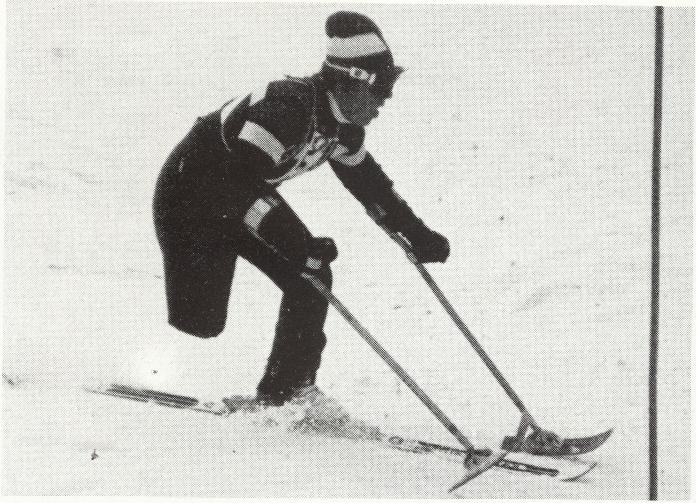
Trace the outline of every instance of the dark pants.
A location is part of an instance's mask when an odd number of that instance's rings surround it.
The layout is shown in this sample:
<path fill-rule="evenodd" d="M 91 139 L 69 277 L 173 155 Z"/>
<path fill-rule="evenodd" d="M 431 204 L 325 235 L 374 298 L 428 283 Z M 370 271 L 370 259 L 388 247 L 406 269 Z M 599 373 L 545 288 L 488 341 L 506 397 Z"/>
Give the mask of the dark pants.
<path fill-rule="evenodd" d="M 265 393 L 284 393 L 293 388 L 314 382 L 322 351 L 326 341 L 323 329 L 328 307 L 326 300 L 280 256 L 250 232 L 243 222 L 244 215 L 258 197 L 270 195 L 281 199 L 275 190 L 252 174 L 239 172 L 219 139 L 219 116 L 213 114 L 198 121 L 192 130 L 172 152 L 163 167 L 157 182 L 153 204 L 154 222 L 163 256 L 165 283 L 170 325 L 182 331 L 202 338 L 215 337 L 224 329 L 236 259 L 241 256 L 267 275 L 283 292 L 274 342 L 265 373 L 259 385 L 259 391 Z M 332 282 L 331 271 L 327 265 L 316 274 L 330 287 Z"/>

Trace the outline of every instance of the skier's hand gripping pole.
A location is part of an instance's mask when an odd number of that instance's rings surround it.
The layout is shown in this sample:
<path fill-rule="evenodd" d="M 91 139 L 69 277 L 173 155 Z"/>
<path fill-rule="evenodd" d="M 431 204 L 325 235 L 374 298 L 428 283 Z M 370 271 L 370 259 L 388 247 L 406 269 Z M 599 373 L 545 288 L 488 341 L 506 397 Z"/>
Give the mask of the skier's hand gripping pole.
<path fill-rule="evenodd" d="M 402 246 L 410 261 L 417 264 L 440 262 L 444 263 L 449 256 L 450 250 L 449 241 L 444 236 L 428 227 L 421 219 L 417 218 L 407 204 L 402 200 L 400 204 L 395 205 L 388 211 L 378 204 L 372 204 L 367 207 L 367 213 L 380 227 L 390 234 L 399 234 L 405 246 Z"/>

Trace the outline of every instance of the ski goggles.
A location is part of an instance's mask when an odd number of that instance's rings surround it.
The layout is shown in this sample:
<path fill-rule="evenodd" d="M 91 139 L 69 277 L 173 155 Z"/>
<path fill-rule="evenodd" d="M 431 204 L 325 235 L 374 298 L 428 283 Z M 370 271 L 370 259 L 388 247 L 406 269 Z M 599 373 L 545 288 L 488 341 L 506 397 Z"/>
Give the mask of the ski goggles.
<path fill-rule="evenodd" d="M 398 66 L 394 66 L 384 71 L 372 73 L 357 67 L 347 67 L 335 64 L 325 60 L 325 64 L 329 67 L 342 72 L 354 79 L 366 82 L 369 86 L 370 92 L 377 97 L 386 99 L 391 97 L 393 88 L 400 75 L 406 70 L 402 67 Z"/>

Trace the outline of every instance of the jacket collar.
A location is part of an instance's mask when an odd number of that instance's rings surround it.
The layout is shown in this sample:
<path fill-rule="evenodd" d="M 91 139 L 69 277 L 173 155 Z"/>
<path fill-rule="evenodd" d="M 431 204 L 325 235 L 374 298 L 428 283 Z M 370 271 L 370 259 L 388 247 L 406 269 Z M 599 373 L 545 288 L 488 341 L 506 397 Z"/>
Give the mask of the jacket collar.
<path fill-rule="evenodd" d="M 325 135 L 330 136 L 336 135 L 340 124 L 347 121 L 340 112 L 337 104 L 320 75 L 315 75 L 310 78 L 316 89 L 316 110 L 317 126 L 320 132 Z"/>
<path fill-rule="evenodd" d="M 326 93 L 329 104 L 332 114 L 337 122 L 344 124 L 349 124 L 350 122 L 342 113 L 338 104 L 334 96 L 331 91 L 327 91 Z"/>

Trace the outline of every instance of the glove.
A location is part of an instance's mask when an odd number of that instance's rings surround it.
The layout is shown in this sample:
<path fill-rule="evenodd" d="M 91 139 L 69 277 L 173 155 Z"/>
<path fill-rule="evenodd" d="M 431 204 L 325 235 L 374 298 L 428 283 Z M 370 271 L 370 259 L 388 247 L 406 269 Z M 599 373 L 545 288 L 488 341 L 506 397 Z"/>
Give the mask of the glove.
<path fill-rule="evenodd" d="M 400 232 L 411 244 L 412 251 L 419 263 L 440 262 L 445 262 L 449 254 L 449 242 L 444 236 L 430 229 L 415 215 L 411 209 L 397 194 L 393 193 L 393 201 L 388 210 L 376 203 L 367 207 L 368 215 L 379 225 L 389 232 Z"/>
<path fill-rule="evenodd" d="M 305 266 L 309 271 L 316 271 L 329 264 L 337 258 L 338 254 L 337 248 L 333 239 L 326 237 L 312 237 L 308 244 L 308 254 Z"/>
<path fill-rule="evenodd" d="M 450 249 L 448 240 L 440 234 L 430 229 L 424 225 L 424 223 L 412 228 L 403 230 L 400 233 L 408 240 L 411 245 L 412 251 L 419 263 L 445 262 L 449 255 Z"/>

